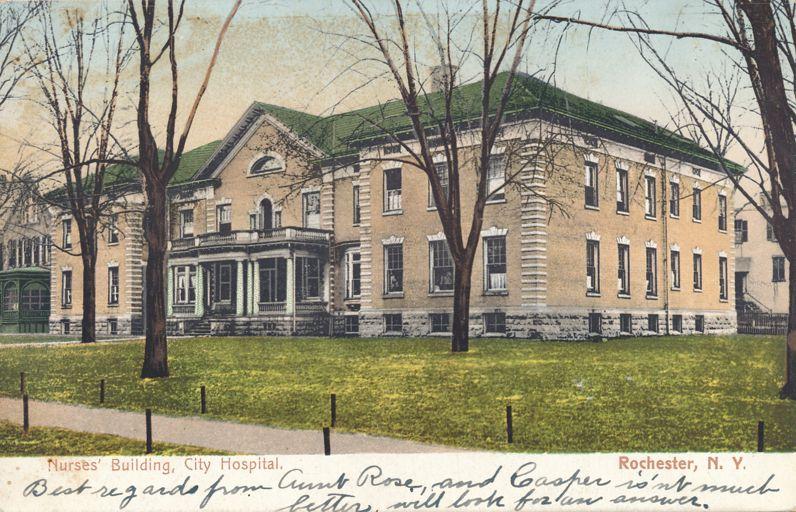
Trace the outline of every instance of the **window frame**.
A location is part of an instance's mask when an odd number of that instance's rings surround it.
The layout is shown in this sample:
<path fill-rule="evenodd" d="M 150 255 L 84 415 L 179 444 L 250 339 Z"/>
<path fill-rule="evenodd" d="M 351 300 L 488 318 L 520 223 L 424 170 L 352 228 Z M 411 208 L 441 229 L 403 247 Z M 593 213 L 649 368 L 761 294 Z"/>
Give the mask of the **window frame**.
<path fill-rule="evenodd" d="M 785 266 L 786 258 L 783 256 L 772 256 L 772 283 L 777 283 L 786 282 L 786 270 Z"/>
<path fill-rule="evenodd" d="M 398 214 L 402 213 L 402 186 L 403 184 L 402 169 L 398 167 L 383 169 L 383 214 Z M 388 188 L 392 177 L 397 176 L 398 188 Z"/>
<path fill-rule="evenodd" d="M 347 300 L 357 299 L 361 297 L 361 254 L 359 250 L 353 249 L 349 249 L 344 254 L 345 284 L 344 298 Z M 358 271 L 354 271 L 357 266 Z M 358 277 L 354 276 L 358 272 Z"/>
<path fill-rule="evenodd" d="M 719 256 L 719 297 L 720 301 L 727 301 L 729 297 L 728 264 L 728 260 L 726 256 Z"/>
<path fill-rule="evenodd" d="M 448 164 L 446 160 L 441 162 L 435 162 L 434 167 L 443 189 L 446 199 L 449 199 L 450 190 L 449 183 Z M 437 209 L 437 206 L 433 196 L 431 181 L 427 179 L 428 183 L 428 200 L 427 209 L 432 211 Z"/>
<path fill-rule="evenodd" d="M 216 210 L 217 232 L 224 234 L 232 232 L 232 205 L 228 203 L 216 205 Z M 222 226 L 228 226 L 228 229 L 222 229 Z M 225 218 L 229 219 L 225 222 L 222 222 Z"/>
<path fill-rule="evenodd" d="M 657 219 L 657 180 L 655 176 L 645 175 L 644 186 L 644 194 L 645 206 L 644 211 L 646 219 Z"/>
<path fill-rule="evenodd" d="M 352 210 L 353 222 L 353 226 L 360 226 L 361 221 L 360 187 L 357 183 L 352 186 L 352 200 L 353 206 Z"/>
<path fill-rule="evenodd" d="M 506 235 L 493 236 L 483 237 L 484 266 L 483 270 L 484 280 L 484 293 L 491 294 L 508 294 L 508 269 L 507 246 L 507 239 Z M 490 251 L 490 246 L 497 243 L 502 244 L 502 263 L 498 261 L 490 262 L 490 256 L 495 256 L 494 251 Z M 503 273 L 502 283 L 503 287 L 492 287 L 492 275 L 497 276 Z M 503 272 L 493 271 L 493 268 L 503 266 Z M 501 256 L 501 252 L 498 252 L 497 256 Z"/>
<path fill-rule="evenodd" d="M 692 196 L 692 219 L 694 222 L 701 223 L 702 219 L 702 190 L 699 186 L 695 185 L 692 190 L 693 195 Z"/>
<path fill-rule="evenodd" d="M 383 313 L 384 326 L 384 330 L 385 334 L 403 334 L 403 320 L 402 313 Z M 395 330 L 396 324 L 396 319 L 398 324 L 399 328 Z"/>
<path fill-rule="evenodd" d="M 120 283 L 119 266 L 108 266 L 108 305 L 111 306 L 119 306 Z"/>
<path fill-rule="evenodd" d="M 62 245 L 63 249 L 72 249 L 72 241 L 71 230 L 72 220 L 68 218 L 62 220 Z"/>
<path fill-rule="evenodd" d="M 484 334 L 489 335 L 505 335 L 507 332 L 506 317 L 506 313 L 501 311 L 496 311 L 492 312 L 484 312 L 482 315 Z M 502 330 L 495 328 L 502 325 Z M 500 320 L 502 317 L 502 323 Z"/>
<path fill-rule="evenodd" d="M 67 270 L 62 270 L 61 275 L 61 306 L 65 308 L 72 306 L 72 284 L 73 286 L 72 278 L 73 276 L 71 268 Z"/>
<path fill-rule="evenodd" d="M 586 293 L 590 296 L 599 296 L 600 292 L 600 244 L 598 240 L 586 240 Z"/>
<path fill-rule="evenodd" d="M 617 272 L 618 295 L 622 297 L 631 297 L 631 264 L 630 245 L 625 243 L 617 243 L 617 261 L 618 265 Z"/>
<path fill-rule="evenodd" d="M 108 245 L 117 245 L 120 241 L 118 226 L 118 214 L 111 214 L 109 218 L 108 233 Z"/>
<path fill-rule="evenodd" d="M 670 218 L 680 219 L 680 184 L 674 181 L 670 181 L 670 191 L 669 208 Z"/>
<path fill-rule="evenodd" d="M 450 314 L 446 312 L 442 313 L 429 313 L 429 322 L 430 328 L 429 332 L 433 334 L 448 334 L 451 332 L 450 323 Z M 443 322 L 439 321 L 444 318 Z"/>
<path fill-rule="evenodd" d="M 429 266 L 429 294 L 450 294 L 454 292 L 455 276 L 455 268 L 450 250 L 446 240 L 431 240 L 428 242 Z M 437 274 L 445 272 L 449 272 L 449 277 L 450 281 L 445 288 L 438 286 L 438 277 L 444 278 L 444 273 L 441 277 Z M 446 263 L 443 265 L 438 265 L 438 263 Z"/>
<path fill-rule="evenodd" d="M 616 168 L 617 196 L 616 213 L 626 214 L 629 213 L 629 171 L 626 169 Z"/>
<path fill-rule="evenodd" d="M 679 250 L 671 249 L 670 252 L 670 266 L 672 283 L 671 285 L 671 289 L 678 292 L 681 288 L 681 256 Z"/>
<path fill-rule="evenodd" d="M 584 207 L 588 209 L 599 209 L 599 167 L 598 163 L 590 161 L 584 161 Z"/>
<path fill-rule="evenodd" d="M 717 199 L 718 203 L 718 230 L 723 233 L 727 233 L 727 213 L 728 215 L 727 206 L 727 198 L 724 194 L 719 194 Z"/>
<path fill-rule="evenodd" d="M 490 154 L 489 163 L 487 167 L 487 204 L 505 202 L 506 198 L 505 189 L 506 177 L 508 166 L 508 160 L 505 154 L 500 153 L 496 154 Z M 500 174 L 493 172 L 498 166 L 502 172 Z M 492 195 L 494 191 L 500 189 L 500 192 Z"/>
<path fill-rule="evenodd" d="M 403 243 L 397 243 L 395 244 L 386 244 L 383 246 L 384 288 L 384 296 L 402 296 L 404 292 L 403 279 L 404 270 L 403 259 Z M 399 289 L 392 289 L 390 278 L 393 273 L 397 274 L 398 278 L 397 284 L 399 285 Z M 391 268 L 391 261 L 400 261 L 400 268 Z M 395 257 L 391 260 L 390 256 L 392 251 L 396 251 Z"/>
<path fill-rule="evenodd" d="M 704 280 L 703 271 L 703 266 L 702 255 L 699 253 L 693 253 L 692 263 L 693 269 L 693 291 L 703 291 L 703 278 Z"/>
<path fill-rule="evenodd" d="M 646 298 L 654 299 L 658 299 L 658 271 L 657 248 L 653 247 L 646 247 L 645 254 L 645 294 Z"/>
<path fill-rule="evenodd" d="M 315 229 L 321 229 L 321 195 L 319 190 L 313 190 L 302 192 L 302 224 L 304 228 Z M 310 201 L 309 197 L 316 197 L 317 213 L 311 212 L 308 209 L 313 206 L 313 201 Z"/>
<path fill-rule="evenodd" d="M 184 209 L 179 211 L 179 230 L 180 230 L 179 234 L 181 239 L 192 238 L 194 237 L 194 209 Z M 186 222 L 186 216 L 190 215 L 190 222 Z M 186 229 L 190 225 L 190 230 Z"/>

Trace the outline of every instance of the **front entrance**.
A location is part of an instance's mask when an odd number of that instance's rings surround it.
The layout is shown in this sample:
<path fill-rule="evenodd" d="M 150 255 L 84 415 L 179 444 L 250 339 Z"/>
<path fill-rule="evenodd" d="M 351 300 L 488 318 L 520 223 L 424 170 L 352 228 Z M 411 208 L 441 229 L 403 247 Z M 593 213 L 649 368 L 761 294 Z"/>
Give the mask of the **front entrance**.
<path fill-rule="evenodd" d="M 205 277 L 208 284 L 206 288 L 206 303 L 210 311 L 217 314 L 234 314 L 236 309 L 236 292 L 237 287 L 236 278 L 236 262 L 232 261 L 224 261 L 222 262 L 215 262 L 208 264 L 204 267 Z"/>

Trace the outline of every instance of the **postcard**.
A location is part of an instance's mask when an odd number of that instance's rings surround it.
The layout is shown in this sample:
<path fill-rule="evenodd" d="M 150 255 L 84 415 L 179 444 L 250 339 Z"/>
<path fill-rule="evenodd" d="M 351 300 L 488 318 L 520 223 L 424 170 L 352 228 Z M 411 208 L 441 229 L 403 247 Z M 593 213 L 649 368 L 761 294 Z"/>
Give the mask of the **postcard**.
<path fill-rule="evenodd" d="M 790 0 L 673 0 L 668 2 L 556 0 L 15 0 L 0 2 L 0 466 L 0 511 L 196 510 L 310 512 L 410 510 L 714 510 L 782 511 L 796 508 L 796 139 L 796 10 Z"/>

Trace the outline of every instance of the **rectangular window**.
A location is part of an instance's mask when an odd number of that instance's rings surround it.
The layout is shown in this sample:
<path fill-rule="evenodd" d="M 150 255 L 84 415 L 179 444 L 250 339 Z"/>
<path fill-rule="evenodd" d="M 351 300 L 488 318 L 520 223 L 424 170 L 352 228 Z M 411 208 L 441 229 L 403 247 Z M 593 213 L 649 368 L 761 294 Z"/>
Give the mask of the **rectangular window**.
<path fill-rule="evenodd" d="M 439 241 L 430 241 L 429 246 L 430 270 L 430 285 L 429 289 L 431 293 L 452 291 L 454 284 L 454 270 L 453 263 L 447 243 L 444 239 Z"/>
<path fill-rule="evenodd" d="M 353 196 L 353 225 L 358 226 L 361 221 L 360 193 L 360 189 L 359 185 L 353 185 L 352 198 Z"/>
<path fill-rule="evenodd" d="M 447 313 L 432 313 L 430 315 L 431 333 L 446 333 L 450 332 L 450 315 Z"/>
<path fill-rule="evenodd" d="M 785 273 L 785 257 L 781 256 L 776 256 L 772 258 L 772 282 L 786 282 Z"/>
<path fill-rule="evenodd" d="M 491 155 L 487 171 L 487 186 L 488 198 L 490 202 L 495 202 L 505 200 L 505 185 L 507 165 L 507 160 L 506 155 L 500 155 Z"/>
<path fill-rule="evenodd" d="M 694 290 L 702 290 L 702 258 L 701 254 L 693 254 L 693 286 Z"/>
<path fill-rule="evenodd" d="M 695 318 L 695 331 L 700 333 L 704 333 L 705 331 L 704 315 L 696 315 Z"/>
<path fill-rule="evenodd" d="M 69 319 L 65 319 L 61 321 L 62 334 L 71 334 L 71 323 Z"/>
<path fill-rule="evenodd" d="M 648 247 L 646 250 L 646 295 L 649 297 L 657 297 L 657 249 Z"/>
<path fill-rule="evenodd" d="M 766 228 L 766 237 L 767 241 L 773 242 L 777 242 L 778 240 L 774 231 L 773 225 L 767 223 Z"/>
<path fill-rule="evenodd" d="M 725 232 L 727 229 L 727 198 L 723 195 L 718 195 L 718 206 L 719 210 L 718 217 L 718 230 Z"/>
<path fill-rule="evenodd" d="M 632 334 L 632 314 L 621 313 L 620 316 L 620 334 Z"/>
<path fill-rule="evenodd" d="M 586 289 L 587 293 L 592 293 L 597 294 L 600 290 L 600 276 L 599 241 L 588 240 L 586 246 Z"/>
<path fill-rule="evenodd" d="M 588 207 L 599 207 L 598 168 L 597 163 L 590 162 L 586 162 L 584 167 L 585 171 L 585 205 Z"/>
<path fill-rule="evenodd" d="M 180 238 L 189 238 L 194 236 L 194 214 L 193 210 L 181 210 L 180 213 Z"/>
<path fill-rule="evenodd" d="M 267 258 L 259 261 L 259 303 L 280 303 L 286 301 L 287 269 L 286 265 L 287 261 L 285 258 Z"/>
<path fill-rule="evenodd" d="M 345 253 L 345 275 L 346 283 L 345 294 L 346 299 L 358 298 L 361 293 L 361 256 L 359 252 L 353 251 L 349 251 Z"/>
<path fill-rule="evenodd" d="M 225 205 L 221 205 L 217 207 L 217 212 L 218 232 L 222 234 L 231 234 L 231 207 L 230 203 Z"/>
<path fill-rule="evenodd" d="M 602 334 L 602 313 L 589 313 L 588 318 L 588 330 L 589 334 Z"/>
<path fill-rule="evenodd" d="M 648 331 L 656 333 L 660 332 L 659 331 L 659 316 L 656 314 L 648 314 Z"/>
<path fill-rule="evenodd" d="M 645 176 L 645 216 L 648 218 L 655 218 L 657 205 L 656 180 L 654 176 Z"/>
<path fill-rule="evenodd" d="M 119 243 L 118 214 L 113 214 L 109 217 L 108 228 L 108 244 L 115 244 Z"/>
<path fill-rule="evenodd" d="M 384 212 L 399 212 L 402 208 L 402 185 L 401 168 L 396 168 L 394 169 L 386 169 L 384 172 Z"/>
<path fill-rule="evenodd" d="M 217 296 L 217 300 L 220 302 L 231 302 L 232 294 L 232 266 L 229 264 L 220 264 L 218 267 Z"/>
<path fill-rule="evenodd" d="M 719 278 L 720 300 L 728 300 L 728 261 L 726 257 L 719 257 Z"/>
<path fill-rule="evenodd" d="M 629 210 L 629 192 L 628 171 L 624 169 L 616 169 L 617 191 L 617 207 L 616 205 L 617 212 L 627 213 Z"/>
<path fill-rule="evenodd" d="M 108 305 L 119 305 L 119 267 L 108 267 Z"/>
<path fill-rule="evenodd" d="M 16 267 L 17 263 L 17 259 L 16 258 L 17 254 L 16 247 L 16 240 L 8 240 L 8 268 L 12 268 Z"/>
<path fill-rule="evenodd" d="M 403 292 L 403 253 L 401 244 L 384 245 L 384 261 L 385 263 L 384 290 L 386 294 L 397 293 Z"/>
<path fill-rule="evenodd" d="M 744 220 L 736 219 L 734 223 L 735 239 L 735 243 L 739 245 L 748 241 L 748 221 Z"/>
<path fill-rule="evenodd" d="M 678 314 L 674 314 L 672 317 L 672 331 L 680 333 L 683 331 L 682 324 L 683 319 L 682 315 Z"/>
<path fill-rule="evenodd" d="M 110 335 L 117 335 L 118 333 L 118 320 L 116 319 L 108 319 L 108 331 Z"/>
<path fill-rule="evenodd" d="M 63 270 L 62 273 L 62 288 L 61 292 L 62 292 L 61 298 L 63 307 L 70 307 L 72 304 L 72 270 Z"/>
<path fill-rule="evenodd" d="M 629 296 L 631 292 L 630 289 L 630 246 L 625 244 L 618 244 L 618 292 L 620 295 Z"/>
<path fill-rule="evenodd" d="M 488 334 L 491 333 L 506 334 L 506 316 L 504 312 L 483 313 L 484 327 L 484 332 Z"/>
<path fill-rule="evenodd" d="M 346 315 L 344 318 L 344 328 L 345 334 L 350 335 L 357 335 L 359 332 L 359 315 Z"/>
<path fill-rule="evenodd" d="M 449 179 L 447 162 L 435 163 L 435 170 L 442 188 L 444 197 L 447 199 L 449 196 Z M 429 180 L 428 199 L 428 208 L 436 208 L 436 204 L 430 182 Z"/>
<path fill-rule="evenodd" d="M 306 228 L 313 228 L 317 229 L 320 228 L 320 214 L 321 210 L 320 199 L 320 192 L 309 192 L 302 194 L 303 214 L 303 226 Z"/>
<path fill-rule="evenodd" d="M 71 226 L 71 219 L 64 219 L 62 222 L 62 247 L 65 249 L 71 249 L 72 245 Z"/>
<path fill-rule="evenodd" d="M 489 237 L 484 239 L 485 255 L 485 291 L 490 292 L 499 292 L 507 290 L 507 269 L 506 246 L 506 240 L 505 236 L 500 236 L 496 237 Z"/>
<path fill-rule="evenodd" d="M 671 273 L 671 286 L 673 290 L 679 290 L 681 286 L 680 252 L 676 250 L 672 250 L 670 259 Z"/>
<path fill-rule="evenodd" d="M 693 207 L 692 216 L 693 220 L 697 221 L 701 221 L 702 216 L 702 212 L 701 191 L 698 187 L 693 187 Z"/>
<path fill-rule="evenodd" d="M 195 303 L 196 297 L 196 268 L 193 266 L 179 266 L 175 268 L 174 277 L 175 281 L 174 285 L 175 295 L 174 299 L 176 304 L 190 304 Z"/>
<path fill-rule="evenodd" d="M 384 314 L 385 329 L 385 333 L 396 333 L 401 334 L 403 330 L 402 320 L 402 316 L 401 312 L 396 314 Z"/>
<path fill-rule="evenodd" d="M 670 199 L 669 203 L 670 209 L 670 216 L 675 218 L 679 218 L 680 212 L 680 187 L 679 183 L 674 182 L 670 182 Z"/>
<path fill-rule="evenodd" d="M 297 301 L 310 301 L 319 300 L 321 295 L 321 270 L 319 258 L 307 257 L 300 257 L 296 259 L 296 271 Z"/>

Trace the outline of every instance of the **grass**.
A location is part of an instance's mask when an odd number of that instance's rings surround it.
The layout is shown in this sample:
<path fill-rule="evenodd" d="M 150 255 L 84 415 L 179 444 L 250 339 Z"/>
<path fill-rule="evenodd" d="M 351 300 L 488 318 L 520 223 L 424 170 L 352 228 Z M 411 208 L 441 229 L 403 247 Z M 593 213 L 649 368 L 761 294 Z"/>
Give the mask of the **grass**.
<path fill-rule="evenodd" d="M 73 342 L 80 341 L 80 335 L 64 335 L 52 334 L 32 333 L 28 334 L 22 333 L 17 334 L 0 334 L 0 345 L 13 344 L 26 344 L 52 342 L 65 342 L 69 341 Z M 115 339 L 125 339 L 125 337 L 103 336 L 97 336 L 97 341 L 111 341 Z"/>
<path fill-rule="evenodd" d="M 97 405 L 99 378 L 107 380 L 106 406 L 139 411 L 151 406 L 158 414 L 198 415 L 200 385 L 207 385 L 209 417 L 295 428 L 319 429 L 329 422 L 329 393 L 337 393 L 338 429 L 474 448 L 544 452 L 636 451 L 754 451 L 757 420 L 766 421 L 766 449 L 784 451 L 796 450 L 796 403 L 777 399 L 784 368 L 784 339 L 773 337 L 686 337 L 613 339 L 605 343 L 533 342 L 522 340 L 473 340 L 469 354 L 450 354 L 446 339 L 210 338 L 172 340 L 169 345 L 171 379 L 142 381 L 138 377 L 143 351 L 142 342 L 86 346 L 17 347 L 0 350 L 0 394 L 18 396 L 19 371 L 27 371 L 28 390 L 32 398 Z M 505 405 L 511 401 L 514 413 L 514 446 L 505 444 Z"/>
<path fill-rule="evenodd" d="M 48 455 L 52 456 L 91 455 L 143 455 L 145 451 L 144 442 L 111 435 L 91 434 L 56 428 L 31 427 L 27 434 L 23 434 L 20 426 L 6 421 L 0 421 L 0 456 L 37 456 Z M 153 451 L 154 455 L 181 455 L 214 454 L 222 453 L 201 448 L 163 443 L 153 443 Z"/>

